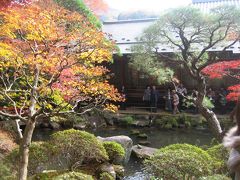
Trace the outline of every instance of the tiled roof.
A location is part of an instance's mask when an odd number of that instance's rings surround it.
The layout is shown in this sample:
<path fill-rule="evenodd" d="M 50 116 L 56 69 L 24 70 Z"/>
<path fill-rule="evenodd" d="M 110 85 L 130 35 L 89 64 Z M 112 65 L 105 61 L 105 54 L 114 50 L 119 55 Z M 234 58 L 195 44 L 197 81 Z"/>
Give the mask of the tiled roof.
<path fill-rule="evenodd" d="M 205 3 L 214 2 L 227 1 L 225 0 L 192 0 L 193 5 L 195 3 Z"/>
<path fill-rule="evenodd" d="M 200 9 L 202 12 L 207 13 L 209 12 L 209 10 L 215 7 L 227 4 L 228 5 L 232 5 L 238 7 L 240 7 L 240 0 L 192 0 L 192 6 L 193 6 Z"/>
<path fill-rule="evenodd" d="M 133 44 L 137 43 L 136 38 L 137 37 L 139 37 L 142 33 L 144 29 L 148 27 L 156 21 L 156 19 L 145 19 L 143 20 L 130 20 L 118 21 L 108 22 L 104 22 L 103 27 L 103 31 L 108 33 L 112 35 L 112 38 L 116 43 L 119 47 L 122 53 L 129 53 L 130 47 Z"/>
<path fill-rule="evenodd" d="M 132 45 L 139 43 L 140 42 L 137 42 L 136 38 L 140 36 L 144 30 L 145 29 L 155 22 L 158 19 L 153 19 L 131 20 L 118 21 L 108 22 L 104 22 L 103 25 L 103 31 L 112 35 L 111 39 L 115 41 L 118 46 L 119 47 L 122 54 L 126 54 L 131 53 L 130 49 Z M 199 8 L 204 12 L 208 12 L 209 9 L 227 2 L 228 4 L 232 4 L 236 3 L 236 5 L 240 6 L 240 0 L 192 0 L 193 2 L 192 6 Z M 159 44 L 157 48 L 159 52 L 175 52 L 180 51 L 177 49 L 172 47 L 167 44 L 166 45 L 162 44 Z M 240 53 L 240 43 L 236 43 L 227 50 L 232 51 L 234 52 L 232 53 Z M 222 46 L 218 44 L 218 47 L 214 47 L 209 51 L 218 51 L 222 50 Z M 201 50 L 201 45 L 198 45 L 200 46 L 194 48 L 194 50 Z"/>

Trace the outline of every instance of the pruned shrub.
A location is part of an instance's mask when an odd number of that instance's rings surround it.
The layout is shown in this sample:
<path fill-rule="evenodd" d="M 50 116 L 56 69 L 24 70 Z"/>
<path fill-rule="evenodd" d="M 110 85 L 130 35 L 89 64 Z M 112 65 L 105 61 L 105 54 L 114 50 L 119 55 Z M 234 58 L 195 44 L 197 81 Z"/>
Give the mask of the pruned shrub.
<path fill-rule="evenodd" d="M 124 158 L 125 154 L 125 150 L 124 149 L 119 143 L 113 142 L 103 142 L 103 145 L 106 150 L 109 157 L 110 162 L 116 164 L 118 164 L 122 162 Z"/>
<path fill-rule="evenodd" d="M 87 132 L 71 129 L 69 130 L 61 131 L 56 133 L 52 135 L 50 140 L 50 144 L 54 144 L 57 156 L 57 159 L 64 159 L 64 164 L 68 165 L 66 166 L 67 169 L 75 168 L 85 163 L 96 162 L 98 163 L 108 160 L 108 156 L 106 151 L 101 142 L 93 135 Z"/>
<path fill-rule="evenodd" d="M 213 158 L 214 161 L 215 159 L 215 171 L 218 173 L 228 173 L 227 162 L 229 156 L 229 152 L 228 152 L 227 148 L 226 148 L 221 144 L 217 144 L 219 145 L 216 145 L 207 149 L 207 153 Z"/>
<path fill-rule="evenodd" d="M 149 159 L 144 161 L 145 166 L 150 173 L 154 174 L 155 177 L 166 179 L 183 179 L 187 177 L 200 177 L 213 174 L 214 162 L 207 152 L 195 146 L 187 144 L 174 144 L 160 149 L 156 152 L 154 156 Z"/>

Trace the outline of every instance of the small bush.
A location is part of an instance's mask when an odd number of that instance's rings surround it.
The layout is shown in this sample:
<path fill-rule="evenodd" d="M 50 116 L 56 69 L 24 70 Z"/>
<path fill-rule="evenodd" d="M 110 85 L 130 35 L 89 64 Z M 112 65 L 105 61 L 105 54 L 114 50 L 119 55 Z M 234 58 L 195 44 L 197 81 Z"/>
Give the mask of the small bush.
<path fill-rule="evenodd" d="M 214 162 L 207 152 L 195 146 L 190 145 L 186 144 L 174 144 L 158 150 L 156 154 L 148 160 L 145 160 L 144 163 L 148 171 L 158 178 L 169 179 L 183 179 L 186 177 L 200 177 L 206 175 L 211 175 L 213 172 L 213 166 Z"/>
<path fill-rule="evenodd" d="M 100 180 L 114 180 L 113 176 L 112 176 L 108 173 L 106 172 L 104 172 L 100 174 Z"/>
<path fill-rule="evenodd" d="M 51 158 L 54 157 L 54 146 L 46 142 L 34 142 L 30 145 L 29 152 L 29 156 L 28 173 L 31 175 L 35 174 L 47 169 L 48 167 L 49 162 L 51 162 Z M 15 162 L 19 160 L 19 150 L 18 148 L 14 150 L 6 157 L 7 161 L 14 165 L 14 169 L 18 169 L 18 163 Z"/>
<path fill-rule="evenodd" d="M 103 142 L 103 145 L 106 150 L 107 153 L 109 157 L 110 162 L 113 163 L 117 163 L 118 165 L 119 161 L 120 159 L 120 161 L 124 158 L 125 154 L 125 151 L 123 147 L 118 143 L 114 142 Z"/>
<path fill-rule="evenodd" d="M 217 175 L 208 176 L 199 178 L 199 180 L 230 180 L 232 179 L 226 176 L 222 175 L 215 174 Z"/>
<path fill-rule="evenodd" d="M 82 165 L 83 163 L 88 164 L 92 163 L 97 165 L 97 164 L 108 160 L 108 156 L 106 151 L 101 142 L 93 135 L 89 133 L 82 131 L 75 130 L 71 129 L 72 130 L 60 131 L 52 135 L 49 142 L 42 142 L 32 143 L 29 149 L 29 173 L 30 175 L 41 172 L 44 170 L 54 169 L 57 170 L 69 170 L 73 168 L 75 169 Z M 18 160 L 18 156 L 19 150 L 15 149 L 7 158 L 11 163 L 15 165 L 15 169 L 18 169 L 17 165 L 16 160 Z"/>
<path fill-rule="evenodd" d="M 50 143 L 54 145 L 57 152 L 56 153 L 59 159 L 64 158 L 68 167 L 65 168 L 70 169 L 75 165 L 79 166 L 83 163 L 88 163 L 92 162 L 99 163 L 108 160 L 108 156 L 106 151 L 101 142 L 93 135 L 84 131 L 74 130 L 75 129 L 71 129 L 69 130 L 61 131 L 56 133 L 51 136 Z"/>
<path fill-rule="evenodd" d="M 228 170 L 227 165 L 227 161 L 229 156 L 229 152 L 228 151 L 222 144 L 217 144 L 219 145 L 216 145 L 208 149 L 207 148 L 207 152 L 213 159 L 214 161 L 215 159 L 215 171 L 218 173 L 225 173 L 229 172 L 226 170 Z"/>
<path fill-rule="evenodd" d="M 121 123 L 124 125 L 130 125 L 135 121 L 133 117 L 131 116 L 126 116 L 121 119 Z"/>
<path fill-rule="evenodd" d="M 9 164 L 7 164 L 2 161 L 0 161 L 0 177 L 1 177 L 0 179 L 3 180 L 10 180 L 15 179 L 16 177 L 14 178 L 14 176 L 16 173 L 17 172 L 13 172 L 10 167 Z"/>
<path fill-rule="evenodd" d="M 156 120 L 155 123 L 162 128 L 169 129 L 173 128 L 174 127 L 178 127 L 178 123 L 176 117 L 174 116 L 165 116 L 161 117 L 162 118 Z"/>

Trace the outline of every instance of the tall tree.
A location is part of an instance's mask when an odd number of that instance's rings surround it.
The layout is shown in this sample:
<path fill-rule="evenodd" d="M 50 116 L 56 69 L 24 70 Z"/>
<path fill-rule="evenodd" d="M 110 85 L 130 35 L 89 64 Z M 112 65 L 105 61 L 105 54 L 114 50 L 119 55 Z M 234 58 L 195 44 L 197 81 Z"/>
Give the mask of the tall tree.
<path fill-rule="evenodd" d="M 171 65 L 183 67 L 187 74 L 189 79 L 195 80 L 198 84 L 197 88 L 198 94 L 197 98 L 193 100 L 199 111 L 206 119 L 209 125 L 210 129 L 217 138 L 221 139 L 222 135 L 222 130 L 216 114 L 208 108 L 203 106 L 203 101 L 206 94 L 206 78 L 202 72 L 204 68 L 212 64 L 223 61 L 226 58 L 232 53 L 228 49 L 239 40 L 239 23 L 240 11 L 236 7 L 228 6 L 223 6 L 211 10 L 209 14 L 203 14 L 200 10 L 189 7 L 178 8 L 170 10 L 161 16 L 155 24 L 146 29 L 139 39 L 141 43 L 133 48 L 134 55 L 132 57 L 134 65 L 143 70 L 149 71 L 149 67 L 154 72 L 159 73 L 160 71 L 164 72 L 164 67 L 171 67 Z M 167 80 L 173 78 L 162 73 L 160 74 Z M 234 34 L 230 40 L 229 38 L 229 34 Z M 164 53 L 164 51 L 171 51 L 168 53 Z M 170 72 L 168 75 L 172 75 Z"/>
<path fill-rule="evenodd" d="M 106 109 L 110 109 L 115 108 L 108 102 L 120 100 L 120 96 L 114 87 L 108 84 L 107 77 L 108 70 L 101 65 L 102 62 L 111 62 L 112 58 L 112 53 L 115 49 L 113 43 L 105 39 L 105 35 L 97 29 L 85 18 L 76 12 L 69 11 L 59 6 L 50 0 L 43 0 L 28 6 L 17 7 L 12 7 L 1 12 L 2 21 L 0 26 L 0 102 L 5 105 L 0 110 L 1 115 L 24 122 L 26 126 L 24 130 L 20 145 L 19 180 L 27 180 L 27 171 L 29 152 L 29 147 L 36 122 L 44 116 L 49 116 L 60 115 L 66 113 L 75 113 L 76 107 L 78 107 L 78 113 L 82 114 L 95 108 Z"/>

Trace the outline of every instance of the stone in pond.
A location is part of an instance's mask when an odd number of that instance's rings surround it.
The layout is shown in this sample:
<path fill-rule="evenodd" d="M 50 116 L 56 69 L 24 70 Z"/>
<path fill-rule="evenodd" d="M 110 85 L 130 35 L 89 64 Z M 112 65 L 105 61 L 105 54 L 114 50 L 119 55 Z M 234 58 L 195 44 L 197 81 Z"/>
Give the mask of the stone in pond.
<path fill-rule="evenodd" d="M 137 137 L 139 138 L 146 139 L 149 137 L 144 133 L 141 133 L 143 134 L 139 134 Z"/>
<path fill-rule="evenodd" d="M 136 156 L 137 157 L 141 159 L 149 158 L 150 157 L 154 155 L 154 154 L 158 149 L 145 146 L 139 145 L 134 145 L 132 149 L 133 152 Z"/>
<path fill-rule="evenodd" d="M 151 143 L 151 142 L 143 140 L 139 141 L 138 140 L 138 144 L 143 145 L 150 145 Z"/>
<path fill-rule="evenodd" d="M 137 130 L 134 129 L 130 131 L 130 134 L 133 135 L 139 135 L 141 133 L 139 132 L 141 131 Z"/>

